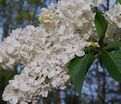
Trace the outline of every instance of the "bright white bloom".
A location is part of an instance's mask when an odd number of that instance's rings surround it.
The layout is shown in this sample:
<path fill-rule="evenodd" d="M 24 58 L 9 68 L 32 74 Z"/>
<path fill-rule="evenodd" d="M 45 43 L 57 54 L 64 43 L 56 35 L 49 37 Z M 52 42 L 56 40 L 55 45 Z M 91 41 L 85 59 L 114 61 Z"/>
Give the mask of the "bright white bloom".
<path fill-rule="evenodd" d="M 111 41 L 116 40 L 120 40 L 121 38 L 121 34 L 120 36 L 121 32 L 121 6 L 118 2 L 113 8 L 111 8 L 107 11 L 106 12 L 106 17 L 108 21 L 109 22 L 107 31 L 106 36 L 107 37 L 109 37 L 105 40 L 107 41 L 110 40 Z"/>
<path fill-rule="evenodd" d="M 118 27 L 121 28 L 121 5 L 119 4 L 117 4 L 113 7 L 115 8 L 110 8 L 110 10 L 106 12 L 107 18 L 111 23 L 112 21 L 112 25 L 113 23 L 117 24 Z"/>
<path fill-rule="evenodd" d="M 70 82 L 69 81 L 69 77 L 68 72 L 66 66 L 69 61 L 73 58 L 76 56 L 74 55 L 83 56 L 84 54 L 84 50 L 83 52 L 84 47 L 88 45 L 88 41 L 87 43 L 83 38 L 81 38 L 79 33 L 75 33 L 73 25 L 67 25 L 62 24 L 57 30 L 47 32 L 46 31 L 42 26 L 38 27 L 28 26 L 22 30 L 17 33 L 15 29 L 16 34 L 12 33 L 11 36 L 6 39 L 3 43 L 3 46 L 1 43 L 1 47 L 5 46 L 4 50 L 1 50 L 1 56 L 3 60 L 3 62 L 1 59 L 1 64 L 4 67 L 12 68 L 15 64 L 20 63 L 24 64 L 24 68 L 20 75 L 16 75 L 13 80 L 9 81 L 9 85 L 6 88 L 3 94 L 3 99 L 10 102 L 10 104 L 17 104 L 17 103 L 22 101 L 26 102 L 30 102 L 36 98 L 37 96 L 41 95 L 45 98 L 48 94 L 48 91 L 51 91 L 52 88 L 58 88 L 62 89 L 65 88 L 66 83 Z M 14 38 L 16 42 L 20 43 L 19 47 L 14 47 L 13 45 L 9 44 L 10 46 L 14 48 L 9 49 L 10 52 L 8 52 L 7 41 L 8 38 Z M 6 61 L 5 59 L 4 61 L 4 54 L 5 56 Z M 11 43 L 14 42 L 13 40 Z M 9 90 L 9 95 L 8 93 Z"/>
<path fill-rule="evenodd" d="M 67 25 L 62 24 L 58 29 L 50 32 L 46 32 L 46 31 L 42 26 L 38 27 L 28 26 L 22 30 L 21 31 L 15 30 L 11 35 L 11 36 L 6 39 L 1 46 L 6 46 L 3 51 L 2 49 L 1 52 L 1 56 L 3 60 L 3 62 L 1 59 L 1 64 L 5 67 L 12 67 L 17 63 L 21 63 L 25 66 L 23 70 L 20 75 L 16 75 L 13 80 L 9 81 L 9 85 L 6 88 L 3 95 L 3 99 L 10 102 L 11 104 L 22 101 L 26 102 L 30 102 L 33 99 L 37 97 L 35 96 L 41 95 L 46 97 L 49 91 L 53 88 L 61 88 L 61 89 L 65 88 L 66 83 L 69 82 L 69 77 L 66 66 L 69 61 L 75 57 L 75 55 L 82 56 L 84 55 L 84 50 L 83 52 L 84 47 L 88 45 L 88 41 L 87 43 L 83 38 L 81 38 L 79 33 L 75 33 L 73 25 Z M 21 45 L 18 45 L 19 47 L 14 46 L 10 44 L 12 48 L 8 50 L 11 52 L 8 52 L 7 42 L 9 42 L 7 40 L 12 38 L 14 39 L 11 43 L 15 41 L 19 43 Z M 3 54 L 7 60 L 8 61 L 4 61 L 4 59 Z M 9 93 L 8 95 L 8 91 L 9 89 Z M 14 99 L 12 98 L 16 98 L 16 100 Z"/>

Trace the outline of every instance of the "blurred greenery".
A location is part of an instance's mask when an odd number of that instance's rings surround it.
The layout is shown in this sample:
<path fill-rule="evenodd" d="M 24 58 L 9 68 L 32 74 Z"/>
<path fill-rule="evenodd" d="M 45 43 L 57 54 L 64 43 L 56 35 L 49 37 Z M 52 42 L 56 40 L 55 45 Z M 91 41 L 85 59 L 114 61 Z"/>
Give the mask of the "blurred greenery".
<path fill-rule="evenodd" d="M 13 76 L 17 73 L 14 71 L 10 71 L 6 70 L 2 71 L 4 70 L 0 70 L 0 104 L 6 104 L 4 103 L 6 102 L 2 101 L 2 97 L 1 99 L 3 91 L 5 87 L 8 83 L 9 80 L 13 78 Z"/>
<path fill-rule="evenodd" d="M 12 29 L 14 29 L 18 27 L 23 27 L 29 24 L 31 24 L 37 26 L 39 22 L 38 21 L 38 16 L 36 16 L 40 14 L 37 14 L 38 7 L 39 8 L 40 8 L 44 6 L 45 6 L 45 0 L 0 0 L 0 25 L 2 26 L 5 38 L 7 36 L 8 36 Z"/>

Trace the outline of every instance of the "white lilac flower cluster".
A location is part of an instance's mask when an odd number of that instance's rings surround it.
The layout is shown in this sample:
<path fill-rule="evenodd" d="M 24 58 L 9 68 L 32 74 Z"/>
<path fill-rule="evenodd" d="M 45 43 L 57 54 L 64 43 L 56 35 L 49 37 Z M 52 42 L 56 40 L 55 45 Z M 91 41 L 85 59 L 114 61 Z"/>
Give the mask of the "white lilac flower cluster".
<path fill-rule="evenodd" d="M 114 7 L 109 9 L 106 13 L 106 14 L 108 18 L 106 19 L 110 19 L 107 21 L 111 21 L 113 25 L 114 23 L 117 24 L 118 27 L 121 28 L 121 5 L 119 3 L 116 5 L 114 5 Z"/>
<path fill-rule="evenodd" d="M 94 15 L 91 10 L 90 3 L 90 2 L 82 0 L 63 0 L 58 2 L 58 4 L 52 4 L 47 8 L 49 9 L 43 8 L 42 10 L 41 17 L 40 15 L 41 26 L 37 27 L 32 26 L 28 26 L 23 29 L 18 29 L 13 31 L 8 38 L 5 39 L 0 45 L 0 63 L 2 67 L 6 69 L 13 68 L 14 66 L 15 65 L 19 63 L 24 65 L 24 68 L 20 75 L 16 75 L 13 80 L 9 80 L 9 84 L 5 89 L 5 90 L 3 94 L 3 100 L 7 101 L 11 104 L 16 104 L 18 103 L 23 104 L 27 104 L 27 103 L 32 101 L 38 97 L 36 96 L 41 96 L 45 97 L 49 94 L 47 93 L 53 89 L 53 88 L 62 89 L 66 87 L 66 83 L 69 83 L 70 78 L 68 74 L 67 65 L 68 62 L 75 57 L 75 55 L 79 56 L 80 57 L 84 55 L 84 49 L 85 47 L 90 45 L 91 44 L 87 41 L 93 30 L 92 31 L 93 19 Z"/>
<path fill-rule="evenodd" d="M 107 34 L 106 34 L 109 39 L 110 37 L 110 40 L 121 40 L 121 34 L 120 36 L 121 30 L 121 4 L 117 3 L 118 4 L 114 5 L 115 6 L 111 8 L 107 11 L 106 12 L 106 17 L 109 23 L 108 25 Z"/>
<path fill-rule="evenodd" d="M 30 25 L 26 27 L 23 29 L 17 29 L 12 32 L 9 37 L 6 38 L 0 45 L 0 66 L 4 68 L 5 69 L 13 69 L 13 67 L 17 64 L 23 64 L 24 68 L 20 74 L 15 76 L 14 79 L 9 81 L 9 85 L 5 88 L 5 90 L 3 94 L 3 101 L 7 101 L 11 104 L 28 104 L 28 102 L 36 103 L 35 99 L 36 100 L 38 96 L 40 96 L 47 97 L 49 90 L 50 92 L 53 88 L 62 89 L 66 87 L 67 86 L 65 85 L 70 83 L 70 78 L 68 73 L 67 66 L 68 62 L 76 56 L 82 57 L 81 56 L 85 55 L 84 48 L 90 45 L 90 42 L 88 42 L 89 37 L 96 34 L 95 33 L 94 18 L 95 14 L 92 12 L 91 5 L 96 5 L 99 3 L 94 0 L 62 0 L 55 4 L 51 4 L 48 8 L 43 8 L 42 11 L 40 18 L 41 25 L 37 27 L 32 26 Z M 111 21 L 115 21 L 116 24 L 116 19 L 111 19 Z M 102 2 L 102 0 L 98 1 Z"/>

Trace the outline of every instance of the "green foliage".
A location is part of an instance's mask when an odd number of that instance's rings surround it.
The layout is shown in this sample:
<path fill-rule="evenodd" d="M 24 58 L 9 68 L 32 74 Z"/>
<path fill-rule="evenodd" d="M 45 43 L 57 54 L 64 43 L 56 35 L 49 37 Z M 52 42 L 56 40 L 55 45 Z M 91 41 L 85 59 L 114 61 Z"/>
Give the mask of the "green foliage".
<path fill-rule="evenodd" d="M 0 104 L 8 104 L 3 101 L 2 100 L 1 96 L 2 98 L 2 93 L 4 92 L 2 92 L 7 84 L 8 84 L 8 81 L 13 78 L 13 76 L 17 73 L 15 71 L 1 70 L 0 71 Z"/>
<path fill-rule="evenodd" d="M 97 9 L 96 11 L 95 20 L 96 31 L 97 31 L 99 38 L 99 44 L 102 45 L 104 37 L 105 37 L 105 35 L 108 25 L 108 23 L 104 16 L 102 12 Z"/>
<path fill-rule="evenodd" d="M 121 50 L 115 51 L 114 51 L 110 53 L 104 50 L 101 52 L 101 58 L 102 62 L 108 71 L 111 76 L 116 80 L 120 82 L 121 82 Z"/>
<path fill-rule="evenodd" d="M 0 0 L 0 6 L 4 7 L 2 6 L 5 5 L 5 0 Z"/>
<path fill-rule="evenodd" d="M 116 0 L 117 2 L 121 4 L 121 0 Z"/>
<path fill-rule="evenodd" d="M 88 48 L 87 46 L 84 50 L 86 54 L 87 53 L 94 52 L 96 48 L 97 47 L 90 46 Z"/>
<path fill-rule="evenodd" d="M 44 6 L 44 4 L 45 0 L 39 0 L 41 1 L 37 0 L 28 0 L 26 1 L 30 4 L 35 4 L 37 6 Z"/>
<path fill-rule="evenodd" d="M 40 14 L 36 14 L 37 12 L 37 8 L 40 7 L 44 7 L 45 5 L 45 0 L 0 0 L 0 23 L 2 23 L 4 35 L 4 37 L 8 36 L 10 34 L 11 30 L 19 27 L 23 27 L 21 28 L 25 27 L 25 26 L 30 24 L 31 25 L 38 26 L 36 25 L 41 24 L 38 21 L 38 17 L 36 17 Z"/>
<path fill-rule="evenodd" d="M 23 11 L 19 10 L 21 11 L 18 11 L 18 14 L 15 19 L 17 23 L 18 24 L 22 24 L 24 20 L 25 21 L 30 20 L 31 21 L 35 18 L 34 15 L 32 15 L 30 10 Z"/>
<path fill-rule="evenodd" d="M 91 65 L 94 60 L 94 55 L 92 54 L 88 54 L 83 57 L 76 57 L 72 60 L 70 61 L 69 66 L 68 65 L 70 76 L 71 74 L 72 81 L 77 91 L 80 92 L 80 90 L 84 81 L 85 77 L 86 74 Z"/>
<path fill-rule="evenodd" d="M 115 42 L 111 42 L 105 47 L 104 48 L 104 49 L 110 51 L 115 50 L 119 50 L 121 46 L 121 42 L 119 41 L 113 41 Z"/>

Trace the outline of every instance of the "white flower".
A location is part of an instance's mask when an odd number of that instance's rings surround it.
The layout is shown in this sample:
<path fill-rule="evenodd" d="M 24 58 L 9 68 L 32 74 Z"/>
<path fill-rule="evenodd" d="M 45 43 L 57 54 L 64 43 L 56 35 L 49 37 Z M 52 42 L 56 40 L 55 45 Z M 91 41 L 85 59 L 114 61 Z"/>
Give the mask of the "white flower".
<path fill-rule="evenodd" d="M 10 54 L 12 54 L 14 51 L 14 47 L 10 46 L 7 48 L 7 53 Z"/>
<path fill-rule="evenodd" d="M 25 83 L 21 83 L 20 86 L 20 90 L 26 92 L 30 90 L 29 86 Z"/>
<path fill-rule="evenodd" d="M 118 27 L 121 28 L 121 5 L 119 3 L 117 4 L 112 8 L 108 9 L 110 10 L 106 12 L 107 18 L 111 23 L 112 21 L 112 25 L 113 23 L 117 24 Z"/>
<path fill-rule="evenodd" d="M 108 28 L 106 33 L 106 37 L 107 37 L 105 41 L 107 42 L 110 41 L 117 40 L 121 40 L 121 34 L 120 36 L 121 30 L 121 6 L 118 2 L 117 5 L 116 3 L 112 9 L 111 7 L 108 11 L 107 10 L 105 15 L 108 21 Z"/>

